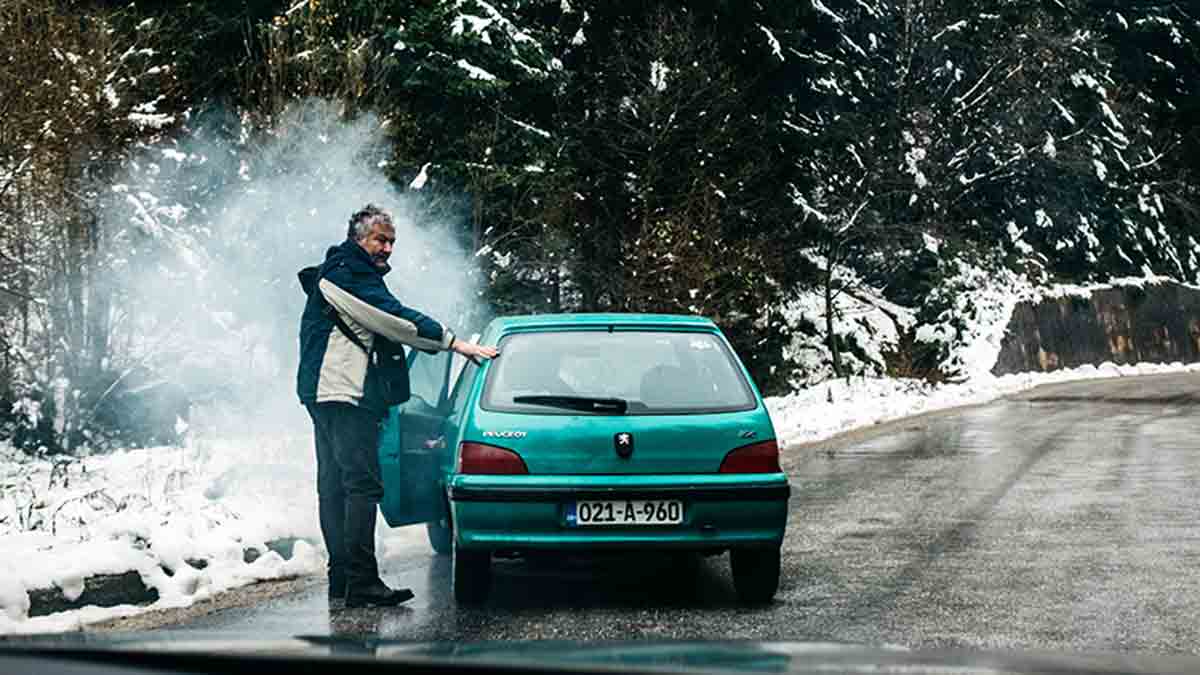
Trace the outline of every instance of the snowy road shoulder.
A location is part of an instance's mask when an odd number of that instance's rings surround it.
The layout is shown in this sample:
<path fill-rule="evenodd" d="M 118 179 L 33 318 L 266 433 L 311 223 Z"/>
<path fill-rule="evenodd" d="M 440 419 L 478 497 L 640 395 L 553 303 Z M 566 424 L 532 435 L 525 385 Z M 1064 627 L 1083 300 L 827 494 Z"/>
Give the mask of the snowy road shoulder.
<path fill-rule="evenodd" d="M 0 522 L 0 544 L 7 553 L 0 562 L 0 633 L 58 632 L 155 608 L 186 606 L 229 589 L 260 581 L 312 574 L 323 569 L 323 554 L 307 542 L 317 540 L 310 440 L 259 437 L 217 442 L 194 442 L 182 448 L 153 448 L 130 450 L 65 462 L 31 458 L 7 448 L 0 457 L 0 480 L 5 486 Z M 103 594 L 110 607 L 90 606 L 39 616 L 59 606 L 98 595 L 88 585 L 100 582 L 115 589 Z M 289 541 L 286 559 L 271 544 Z"/>
<path fill-rule="evenodd" d="M 1173 373 L 1200 372 L 1200 363 L 1118 365 L 1113 363 L 1105 363 L 1097 367 L 1090 365 L 1047 373 L 1026 373 L 996 377 L 981 376 L 962 383 L 933 385 L 917 380 L 866 378 L 857 377 L 829 381 L 787 396 L 766 399 L 779 441 L 784 448 L 824 440 L 845 432 L 919 414 L 958 407 L 983 404 L 1042 385 L 1074 381 Z"/>

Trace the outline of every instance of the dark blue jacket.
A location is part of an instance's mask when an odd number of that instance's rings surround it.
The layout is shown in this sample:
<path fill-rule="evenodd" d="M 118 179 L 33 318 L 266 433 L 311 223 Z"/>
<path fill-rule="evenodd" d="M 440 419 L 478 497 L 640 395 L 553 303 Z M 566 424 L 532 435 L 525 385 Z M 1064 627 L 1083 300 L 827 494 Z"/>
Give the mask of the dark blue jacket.
<path fill-rule="evenodd" d="M 388 270 L 377 268 L 365 250 L 350 238 L 329 250 L 323 265 L 301 271 L 300 277 L 307 299 L 300 326 L 300 359 L 297 378 L 297 393 L 302 403 L 345 402 L 381 412 L 386 410 L 376 358 L 374 351 L 379 337 L 425 351 L 448 350 L 453 343 L 454 335 L 436 321 L 420 312 L 405 306 L 390 293 L 382 279 Z M 358 339 L 358 345 L 334 324 L 334 311 Z M 407 371 L 401 366 L 404 393 L 408 390 Z"/>

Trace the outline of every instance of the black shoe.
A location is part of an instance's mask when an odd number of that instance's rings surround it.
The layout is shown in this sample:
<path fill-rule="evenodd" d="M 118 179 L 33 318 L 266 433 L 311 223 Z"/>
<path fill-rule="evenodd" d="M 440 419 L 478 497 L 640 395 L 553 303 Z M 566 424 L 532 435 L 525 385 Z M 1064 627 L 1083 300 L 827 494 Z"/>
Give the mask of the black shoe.
<path fill-rule="evenodd" d="M 387 607 L 399 605 L 412 599 L 414 595 L 410 589 L 392 589 L 381 582 L 377 582 L 364 588 L 349 587 L 345 597 L 345 608 L 375 607 Z"/>

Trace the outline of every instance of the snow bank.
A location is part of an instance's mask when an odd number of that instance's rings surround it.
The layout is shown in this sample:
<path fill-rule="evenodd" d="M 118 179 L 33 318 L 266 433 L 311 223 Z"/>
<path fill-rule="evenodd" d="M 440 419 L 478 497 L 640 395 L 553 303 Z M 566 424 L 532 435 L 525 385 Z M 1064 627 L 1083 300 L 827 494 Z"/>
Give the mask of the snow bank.
<path fill-rule="evenodd" d="M 842 361 L 848 372 L 881 376 L 885 371 L 885 351 L 897 349 L 901 332 L 911 329 L 915 322 L 914 311 L 889 301 L 879 292 L 870 288 L 849 268 L 835 268 L 836 286 L 854 290 L 837 292 L 833 302 L 835 312 L 834 331 L 857 349 L 842 351 Z M 784 320 L 796 330 L 790 344 L 784 348 L 784 358 L 798 367 L 799 373 L 790 383 L 795 387 L 802 387 L 826 380 L 833 376 L 830 353 L 824 337 L 826 305 L 822 290 L 798 292 L 781 310 Z M 827 264 L 822 256 L 808 251 L 807 256 L 820 268 Z"/>
<path fill-rule="evenodd" d="M 957 384 L 932 385 L 918 380 L 863 378 L 831 381 L 786 396 L 767 398 L 766 403 L 782 446 L 786 447 L 826 439 L 847 431 L 922 413 L 962 406 L 981 404 L 1041 385 L 1068 381 L 1165 373 L 1200 372 L 1200 363 L 1118 365 L 1110 362 L 1097 367 L 1091 365 L 1045 373 L 1025 373 L 997 377 L 985 375 Z"/>
<path fill-rule="evenodd" d="M 153 608 L 186 606 L 222 591 L 258 581 L 318 573 L 324 569 L 324 553 L 302 540 L 320 541 L 315 500 L 315 464 L 311 436 L 264 436 L 193 442 L 182 448 L 165 447 L 120 451 L 107 456 L 84 457 L 68 463 L 33 460 L 9 448 L 0 449 L 0 482 L 7 486 L 0 508 L 0 546 L 6 554 L 0 562 L 0 633 L 57 631 Z M 58 588 L 67 600 L 79 599 L 90 576 L 136 572 L 147 587 L 157 591 L 160 599 L 150 607 L 90 607 L 29 619 L 30 590 Z M 298 537 L 289 560 L 267 549 L 267 542 Z M 243 559 L 246 548 L 265 552 L 249 564 Z"/>
<path fill-rule="evenodd" d="M 918 342 L 943 343 L 946 355 L 940 366 L 943 372 L 956 374 L 967 379 L 988 377 L 1000 353 L 1002 341 L 1013 312 L 1019 302 L 1037 299 L 1037 291 L 1023 276 L 1007 270 L 991 270 L 959 262 L 959 273 L 932 293 L 935 303 L 940 302 L 937 296 L 945 296 L 947 306 L 936 322 L 923 324 L 916 329 L 915 337 Z"/>
<path fill-rule="evenodd" d="M 902 331 L 912 331 L 916 342 L 938 344 L 945 355 L 938 368 L 958 380 L 986 380 L 996 363 L 1015 308 L 1022 302 L 1036 303 L 1063 297 L 1091 297 L 1095 291 L 1171 283 L 1199 290 L 1199 286 L 1156 275 L 1113 279 L 1107 282 L 1086 285 L 1062 284 L 1035 286 L 1025 275 L 1005 269 L 991 269 L 956 260 L 957 272 L 926 296 L 925 303 L 944 308 L 934 320 L 918 323 L 919 308 L 902 306 L 889 302 L 881 291 L 868 287 L 852 270 L 836 269 L 837 286 L 855 289 L 836 296 L 834 331 L 858 348 L 842 354 L 847 373 L 881 376 L 885 371 L 884 354 L 897 347 Z M 796 335 L 784 352 L 784 358 L 798 367 L 800 376 L 791 382 L 794 387 L 806 387 L 832 378 L 829 350 L 825 341 L 825 303 L 820 291 L 798 292 L 780 311 Z M 823 257 L 807 254 L 819 268 L 825 265 Z"/>

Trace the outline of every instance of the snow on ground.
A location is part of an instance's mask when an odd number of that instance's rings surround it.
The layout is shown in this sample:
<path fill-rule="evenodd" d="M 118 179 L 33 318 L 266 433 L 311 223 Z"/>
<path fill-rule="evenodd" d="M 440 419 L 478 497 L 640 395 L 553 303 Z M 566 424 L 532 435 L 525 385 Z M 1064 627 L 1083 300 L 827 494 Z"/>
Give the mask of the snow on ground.
<path fill-rule="evenodd" d="M 1022 301 L 1037 302 L 1041 299 L 1037 291 L 1024 276 L 1008 270 L 989 270 L 959 261 L 959 273 L 932 293 L 948 295 L 950 308 L 944 311 L 936 323 L 922 325 L 917 328 L 915 336 L 918 342 L 942 342 L 947 356 L 939 366 L 944 372 L 957 374 L 969 379 L 987 378 L 999 355 L 1003 339 L 1015 307 Z"/>
<path fill-rule="evenodd" d="M 884 350 L 895 349 L 899 339 L 899 329 L 910 327 L 913 322 L 912 313 L 907 309 L 888 302 L 880 297 L 861 298 L 843 294 L 834 299 L 838 312 L 834 324 L 834 331 L 845 339 L 852 341 L 866 358 L 861 360 L 854 351 L 847 350 L 842 353 L 843 364 L 853 372 L 864 372 L 882 376 L 884 369 Z M 833 373 L 824 336 L 824 298 L 820 292 L 799 293 L 783 310 L 785 320 L 794 325 L 798 322 L 819 320 L 818 334 L 797 333 L 785 348 L 785 358 L 801 367 L 802 376 L 793 381 L 794 386 L 807 386 L 831 378 Z"/>
<path fill-rule="evenodd" d="M 319 540 L 313 478 L 315 472 L 311 437 L 261 436 L 219 441 L 194 440 L 181 448 L 164 447 L 119 451 L 110 455 L 85 457 L 57 467 L 48 460 L 34 460 L 9 448 L 0 449 L 0 546 L 6 553 L 0 561 L 0 633 L 71 630 L 82 624 L 146 610 L 138 607 L 88 608 L 28 620 L 29 590 L 59 587 L 68 599 L 80 597 L 88 576 L 137 571 L 146 585 L 157 590 L 161 598 L 153 607 L 185 606 L 227 589 L 261 580 L 315 573 L 323 569 L 323 554 L 301 540 L 288 561 L 269 551 L 250 564 L 243 562 L 243 550 L 252 547 L 266 552 L 265 542 L 287 537 Z M 196 570 L 183 561 L 205 560 L 206 569 Z"/>
<path fill-rule="evenodd" d="M 845 372 L 879 376 L 885 374 L 885 353 L 898 347 L 901 331 L 912 331 L 916 342 L 938 344 L 945 355 L 938 368 L 955 379 L 987 381 L 1000 353 L 1014 309 L 1022 302 L 1035 303 L 1070 296 L 1090 298 L 1095 291 L 1170 283 L 1198 290 L 1200 286 L 1183 283 L 1170 278 L 1152 275 L 1114 279 L 1107 282 L 1086 285 L 1064 284 L 1036 286 L 1023 275 L 1009 270 L 984 268 L 957 260 L 958 272 L 930 293 L 935 303 L 948 306 L 933 322 L 917 323 L 918 309 L 889 302 L 881 291 L 868 287 L 852 270 L 836 269 L 838 285 L 852 290 L 835 295 L 834 332 L 855 347 L 841 352 Z M 796 333 L 784 350 L 784 358 L 799 368 L 792 380 L 791 385 L 798 390 L 830 380 L 834 375 L 825 335 L 825 301 L 819 289 L 796 293 L 779 311 Z M 826 264 L 823 258 L 810 252 L 809 256 L 819 268 Z"/>
<path fill-rule="evenodd" d="M 855 376 L 848 379 L 832 379 L 827 346 L 823 338 L 825 306 L 819 293 L 800 294 L 783 309 L 784 317 L 794 326 L 803 321 L 821 328 L 821 335 L 799 335 L 784 353 L 810 377 L 796 382 L 796 393 L 767 400 L 778 438 L 784 447 L 821 440 L 850 430 L 929 411 L 983 403 L 1044 384 L 1075 380 L 1175 372 L 1200 372 L 1200 364 L 1090 365 L 1047 373 L 1026 373 L 995 377 L 990 371 L 996 363 L 1013 311 L 1020 302 L 1036 302 L 1069 296 L 1090 297 L 1096 290 L 1181 282 L 1160 276 L 1122 278 L 1085 286 L 1065 284 L 1036 287 L 1020 274 L 1005 270 L 989 270 L 959 261 L 958 273 L 932 292 L 948 296 L 948 307 L 935 323 L 916 325 L 915 311 L 887 302 L 881 293 L 865 286 L 851 271 L 839 271 L 839 281 L 857 292 L 840 296 L 836 302 L 835 333 L 854 341 L 872 362 L 864 364 L 848 353 L 846 361 L 851 372 L 882 373 L 883 351 L 896 345 L 899 329 L 914 329 L 916 341 L 942 343 L 947 355 L 940 368 L 961 378 L 961 382 L 934 386 L 923 381 Z M 813 261 L 821 267 L 825 261 L 816 255 Z"/>
<path fill-rule="evenodd" d="M 1112 279 L 1106 282 L 1081 285 L 1073 284 L 1058 284 L 1043 290 L 1037 295 L 1037 299 L 1045 299 L 1074 296 L 1079 297 L 1089 297 L 1096 291 L 1116 288 L 1133 287 L 1144 288 L 1148 285 L 1172 284 L 1195 290 L 1200 290 L 1200 285 L 1182 282 L 1171 277 L 1150 274 L 1140 277 L 1125 277 Z"/>
<path fill-rule="evenodd" d="M 1041 385 L 1068 381 L 1182 372 L 1200 372 L 1200 363 L 1119 365 L 1109 362 L 1098 367 L 1089 365 L 1046 373 L 1025 373 L 997 377 L 985 375 L 961 383 L 933 385 L 917 380 L 857 377 L 835 380 L 785 396 L 766 399 L 778 439 L 784 448 L 828 438 L 847 431 L 922 413 L 962 406 L 981 404 Z"/>
<path fill-rule="evenodd" d="M 939 365 L 944 372 L 956 374 L 966 379 L 986 381 L 997 360 L 1014 309 L 1021 302 L 1036 303 L 1064 297 L 1090 298 L 1095 291 L 1170 283 L 1194 289 L 1199 287 L 1166 277 L 1152 275 L 1112 279 L 1106 282 L 1086 285 L 1062 284 L 1035 286 L 1021 274 L 1005 270 L 989 270 L 959 262 L 959 273 L 934 293 L 947 293 L 951 298 L 951 309 L 944 312 L 939 322 L 917 326 L 915 336 L 919 342 L 944 342 L 947 358 Z"/>
<path fill-rule="evenodd" d="M 109 455 L 82 457 L 61 466 L 0 445 L 0 551 L 0 634 L 75 631 L 85 624 L 162 608 L 187 606 L 223 591 L 259 581 L 324 573 L 325 555 L 320 543 L 315 490 L 315 455 L 310 432 L 288 435 L 262 433 L 227 439 L 189 439 L 184 447 L 161 447 L 118 451 Z M 30 590 L 58 588 L 68 600 L 80 597 L 89 576 L 137 571 L 145 585 L 158 591 L 160 600 L 149 606 L 90 607 L 29 619 Z M 380 523 L 376 547 L 382 556 L 400 547 L 428 546 L 423 528 L 387 529 Z M 266 549 L 267 541 L 298 537 L 290 560 Z M 252 547 L 264 553 L 252 563 L 244 563 L 243 552 Z M 207 564 L 201 571 L 184 562 L 190 560 Z"/>
<path fill-rule="evenodd" d="M 882 375 L 885 369 L 884 352 L 897 347 L 901 330 L 910 330 L 915 322 L 914 311 L 890 302 L 879 292 L 866 286 L 852 270 L 838 267 L 835 276 L 841 286 L 856 289 L 852 292 L 838 292 L 834 299 L 835 313 L 834 332 L 856 345 L 859 355 L 849 349 L 842 353 L 843 364 L 852 372 Z M 790 344 L 784 347 L 784 358 L 797 365 L 801 374 L 792 381 L 793 387 L 800 388 L 829 379 L 833 374 L 828 347 L 825 342 L 825 298 L 820 289 L 796 293 L 781 310 L 784 320 L 794 327 L 807 324 L 815 328 L 816 332 L 797 331 Z M 826 265 L 824 257 L 810 253 L 809 257 L 819 266 Z"/>

